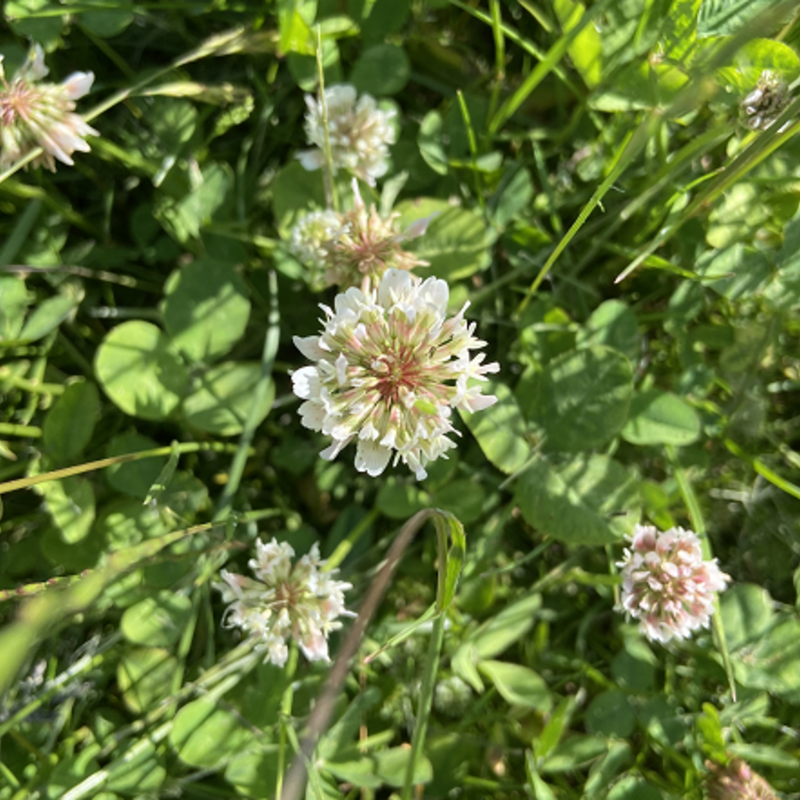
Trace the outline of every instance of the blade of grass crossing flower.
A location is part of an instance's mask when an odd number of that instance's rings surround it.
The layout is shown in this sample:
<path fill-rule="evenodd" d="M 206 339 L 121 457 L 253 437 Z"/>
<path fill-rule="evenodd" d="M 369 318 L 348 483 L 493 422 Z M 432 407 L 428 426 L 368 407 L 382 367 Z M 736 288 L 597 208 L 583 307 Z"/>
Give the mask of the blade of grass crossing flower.
<path fill-rule="evenodd" d="M 688 510 L 694 531 L 700 539 L 704 558 L 709 561 L 714 556 L 706 532 L 705 524 L 699 502 L 685 471 L 679 462 L 675 448 L 670 445 L 665 445 L 665 450 L 672 467 L 680 491 Z M 722 659 L 733 701 L 737 698 L 736 684 L 719 606 L 719 597 L 715 601 L 715 611 L 712 618 L 712 625 L 716 640 Z"/>
<path fill-rule="evenodd" d="M 268 285 L 270 294 L 268 324 L 262 352 L 261 373 L 255 389 L 247 419 L 231 464 L 231 469 L 216 512 L 215 519 L 225 519 L 231 512 L 233 498 L 240 485 L 246 462 L 251 450 L 251 445 L 259 420 L 260 411 L 272 377 L 272 369 L 279 342 L 280 334 L 279 326 L 280 321 L 277 278 L 274 270 L 268 273 Z"/>
<path fill-rule="evenodd" d="M 800 499 L 800 487 L 783 478 L 768 467 L 759 460 L 748 455 L 737 445 L 729 439 L 724 442 L 727 449 L 734 455 L 749 463 L 756 473 L 781 490 L 793 497 Z"/>

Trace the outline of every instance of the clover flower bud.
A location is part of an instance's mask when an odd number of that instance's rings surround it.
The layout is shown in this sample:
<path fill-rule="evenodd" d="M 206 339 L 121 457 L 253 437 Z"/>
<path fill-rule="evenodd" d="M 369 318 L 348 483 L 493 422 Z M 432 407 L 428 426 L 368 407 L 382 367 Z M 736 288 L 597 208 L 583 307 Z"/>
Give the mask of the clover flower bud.
<path fill-rule="evenodd" d="M 73 165 L 71 154 L 75 151 L 87 152 L 91 149 L 84 139 L 88 135 L 100 135 L 97 131 L 88 125 L 79 115 L 72 113 L 75 108 L 75 101 L 89 92 L 94 79 L 93 73 L 73 73 L 61 84 L 43 83 L 39 82 L 48 72 L 41 47 L 36 44 L 25 64 L 14 74 L 10 83 L 6 80 L 0 59 L 0 165 L 6 166 L 18 160 L 37 147 L 43 148 L 44 152 L 31 163 L 41 165 L 55 172 L 55 158 L 67 165 Z"/>
<path fill-rule="evenodd" d="M 768 782 L 751 768 L 747 763 L 738 758 L 734 758 L 727 766 L 705 762 L 712 775 L 706 786 L 707 800 L 778 800 L 777 796 Z"/>
<path fill-rule="evenodd" d="M 453 408 L 474 412 L 494 404 L 497 398 L 480 394 L 486 374 L 500 371 L 497 363 L 483 364 L 483 353 L 471 358 L 470 351 L 486 345 L 474 336 L 475 325 L 464 320 L 467 303 L 455 317 L 446 318 L 449 289 L 445 281 L 432 277 L 423 281 L 407 272 L 389 267 L 376 290 L 352 287 L 335 298 L 334 311 L 324 305 L 324 330 L 320 336 L 294 337 L 295 346 L 315 364 L 296 370 L 292 376 L 294 393 L 305 401 L 300 408 L 302 425 L 331 437 L 333 443 L 321 452 L 323 459 L 332 460 L 351 441 L 357 442 L 355 468 L 374 477 L 382 473 L 394 455 L 394 465 L 401 459 L 420 480 L 426 478 L 425 466 L 456 446 L 447 434 L 458 433 L 450 419 Z"/>
<path fill-rule="evenodd" d="M 267 651 L 266 659 L 277 666 L 283 666 L 288 658 L 287 639 L 291 637 L 297 641 L 302 651 L 310 661 L 329 660 L 327 638 L 330 632 L 341 627 L 340 616 L 355 616 L 345 609 L 343 593 L 353 585 L 333 578 L 338 570 L 320 571 L 326 562 L 320 560 L 318 544 L 314 544 L 309 552 L 293 565 L 294 549 L 286 542 L 279 543 L 274 539 L 268 543 L 257 540 L 257 557 L 247 562 L 257 579 L 221 570 L 220 575 L 224 583 L 215 586 L 222 594 L 223 602 L 230 603 L 223 616 L 224 627 L 238 627 L 257 639 L 257 649 Z"/>
<path fill-rule="evenodd" d="M 372 96 L 364 94 L 357 100 L 357 91 L 352 85 L 342 84 L 329 87 L 324 92 L 325 106 L 327 111 L 328 135 L 334 172 L 341 168 L 347 169 L 354 175 L 371 185 L 388 171 L 388 145 L 395 143 L 396 133 L 392 121 L 395 114 L 394 110 L 380 110 Z M 323 104 L 307 94 L 306 101 L 308 108 L 305 123 L 305 130 L 309 143 L 316 147 L 311 150 L 301 151 L 296 155 L 306 170 L 320 169 L 325 163 L 325 128 L 323 118 Z"/>
<path fill-rule="evenodd" d="M 745 97 L 740 106 L 744 117 L 744 124 L 752 130 L 767 130 L 780 115 L 789 103 L 790 98 L 787 84 L 776 77 L 768 70 L 764 70 L 761 75 L 755 88 Z"/>
<path fill-rule="evenodd" d="M 625 550 L 623 560 L 617 564 L 621 569 L 622 577 L 621 610 L 640 621 L 640 629 L 649 639 L 665 643 L 673 638 L 686 639 L 697 629 L 708 626 L 714 609 L 715 593 L 724 590 L 730 578 L 719 569 L 716 559 L 704 562 L 700 540 L 695 533 L 678 527 L 659 533 L 654 527 L 637 525 L 631 538 L 631 547 Z"/>

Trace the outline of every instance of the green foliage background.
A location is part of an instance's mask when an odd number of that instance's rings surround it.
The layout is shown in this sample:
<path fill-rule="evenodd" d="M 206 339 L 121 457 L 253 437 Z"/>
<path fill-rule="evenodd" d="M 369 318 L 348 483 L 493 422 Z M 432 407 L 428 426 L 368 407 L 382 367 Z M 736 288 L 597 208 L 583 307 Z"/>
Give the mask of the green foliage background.
<path fill-rule="evenodd" d="M 423 757 L 410 767 L 423 797 L 702 799 L 708 759 L 745 758 L 785 797 L 800 797 L 799 499 L 800 99 L 764 132 L 746 128 L 739 105 L 766 69 L 789 85 L 800 77 L 800 3 L 768 0 L 333 0 L 113 2 L 102 0 L 7 0 L 0 45 L 10 77 L 33 40 L 44 46 L 53 81 L 77 70 L 95 72 L 94 91 L 78 106 L 102 135 L 57 174 L 9 169 L 0 176 L 0 653 L 0 798 L 275 797 L 329 667 L 301 661 L 285 672 L 265 663 L 219 623 L 223 608 L 212 584 L 223 564 L 244 571 L 256 537 L 286 539 L 302 554 L 318 539 L 354 587 L 347 599 L 357 609 L 401 523 L 424 507 L 449 511 L 465 526 L 468 545 L 457 595 L 449 611 Z M 436 211 L 427 233 L 409 245 L 450 286 L 453 311 L 465 303 L 501 370 L 491 387 L 499 403 L 462 421 L 461 445 L 420 484 L 399 468 L 373 480 L 355 471 L 349 449 L 331 464 L 316 456 L 325 443 L 299 425 L 289 374 L 303 363 L 290 338 L 316 332 L 319 301 L 286 246 L 291 225 L 305 212 L 325 206 L 322 176 L 302 169 L 304 92 L 316 92 L 318 40 L 326 85 L 346 81 L 398 110 L 390 174 L 364 196 L 399 213 L 398 228 Z M 365 640 L 311 766 L 308 797 L 387 797 L 404 783 L 431 622 L 414 625 L 436 598 L 437 551 L 433 531 L 425 529 L 405 556 Z M 731 578 L 715 630 L 667 647 L 650 643 L 614 609 L 623 539 L 638 522 L 697 530 Z"/>

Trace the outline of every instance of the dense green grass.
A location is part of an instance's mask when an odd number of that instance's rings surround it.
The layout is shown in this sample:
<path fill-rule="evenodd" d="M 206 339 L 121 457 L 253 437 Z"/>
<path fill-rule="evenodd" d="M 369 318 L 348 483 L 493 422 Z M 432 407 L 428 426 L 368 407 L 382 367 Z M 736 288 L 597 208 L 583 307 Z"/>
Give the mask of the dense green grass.
<path fill-rule="evenodd" d="M 0 45 L 9 82 L 37 42 L 56 85 L 76 70 L 95 73 L 91 94 L 76 101 L 78 112 L 101 134 L 53 173 L 31 164 L 38 151 L 0 173 L 0 798 L 304 797 L 323 798 L 440 797 L 639 800 L 705 797 L 711 778 L 706 763 L 744 759 L 785 798 L 800 798 L 800 477 L 800 314 L 800 104 L 791 85 L 800 78 L 800 3 L 769 0 L 328 0 L 135 2 L 8 0 Z M 388 170 L 360 194 L 400 231 L 431 214 L 427 230 L 401 246 L 429 264 L 414 273 L 448 282 L 450 315 L 463 308 L 499 369 L 487 389 L 499 402 L 473 414 L 454 413 L 458 445 L 419 482 L 403 463 L 374 478 L 354 468 L 354 443 L 329 462 L 318 455 L 331 439 L 302 426 L 290 374 L 308 364 L 291 337 L 316 335 L 337 291 L 292 255 L 292 227 L 312 210 L 354 208 L 349 174 L 304 170 L 306 94 L 318 97 L 320 70 L 326 87 L 347 81 L 395 116 Z M 270 664 L 239 629 L 224 627 L 220 569 L 246 575 L 256 544 L 276 537 L 304 555 L 315 543 L 350 588 L 346 605 L 360 616 L 329 637 L 332 664 L 308 661 L 292 642 L 285 667 Z M 710 626 L 684 641 L 652 642 L 619 609 L 623 552 L 636 523 L 692 529 L 731 580 Z"/>

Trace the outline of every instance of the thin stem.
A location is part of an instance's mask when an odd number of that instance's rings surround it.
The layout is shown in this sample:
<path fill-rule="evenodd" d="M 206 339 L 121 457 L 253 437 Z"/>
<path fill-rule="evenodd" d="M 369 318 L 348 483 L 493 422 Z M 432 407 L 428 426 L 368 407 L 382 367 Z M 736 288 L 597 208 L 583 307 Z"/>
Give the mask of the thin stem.
<path fill-rule="evenodd" d="M 15 436 L 31 438 L 38 438 L 42 436 L 42 429 L 35 426 L 25 425 L 21 425 L 10 423 L 0 423 L 0 435 Z"/>
<path fill-rule="evenodd" d="M 306 764 L 313 752 L 319 738 L 326 728 L 335 707 L 337 697 L 349 671 L 349 662 L 357 652 L 366 630 L 374 615 L 404 552 L 419 530 L 427 520 L 441 513 L 434 509 L 424 509 L 407 521 L 390 547 L 383 565 L 370 586 L 362 603 L 360 611 L 339 652 L 308 722 L 307 731 L 289 771 L 281 800 L 299 800 L 303 795 L 307 769 Z"/>
<path fill-rule="evenodd" d="M 294 691 L 294 680 L 298 659 L 298 650 L 296 641 L 292 638 L 289 653 L 289 659 L 285 671 L 285 675 L 288 685 L 283 695 L 281 705 L 281 715 L 279 744 L 278 765 L 276 781 L 275 800 L 282 800 L 283 778 L 286 760 L 287 730 L 291 725 L 289 720 L 292 710 Z"/>
<path fill-rule="evenodd" d="M 247 459 L 252 451 L 251 445 L 259 420 L 259 415 L 270 384 L 275 357 L 279 343 L 280 333 L 279 327 L 280 319 L 278 300 L 278 289 L 276 273 L 272 269 L 267 276 L 270 295 L 270 302 L 267 331 L 262 351 L 261 374 L 254 393 L 248 416 L 232 461 L 229 475 L 226 483 L 214 518 L 218 520 L 227 518 L 231 511 L 233 498 L 240 485 Z"/>
<path fill-rule="evenodd" d="M 331 144 L 330 142 L 328 112 L 325 91 L 321 31 L 317 25 L 317 44 L 316 53 L 319 88 L 319 101 L 322 113 L 322 118 L 324 133 L 324 151 L 325 159 L 324 180 L 327 205 L 337 213 L 339 209 L 337 192 L 334 177 L 334 169 Z"/>
<path fill-rule="evenodd" d="M 181 454 L 204 451 L 227 452 L 236 452 L 236 445 L 229 444 L 199 442 L 191 442 L 176 445 L 151 449 L 107 458 L 10 481 L 0 484 L 0 495 L 21 489 L 29 488 L 38 484 L 71 476 L 86 473 L 116 465 L 156 457 L 169 456 L 175 451 Z"/>
<path fill-rule="evenodd" d="M 438 570 L 437 595 L 436 607 L 438 612 L 434 620 L 422 681 L 415 725 L 411 746 L 411 753 L 407 765 L 402 796 L 403 800 L 411 800 L 413 791 L 413 782 L 416 766 L 422 755 L 422 748 L 425 740 L 444 635 L 446 618 L 446 570 L 448 557 L 446 532 L 443 527 L 437 526 Z"/>

